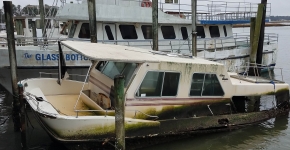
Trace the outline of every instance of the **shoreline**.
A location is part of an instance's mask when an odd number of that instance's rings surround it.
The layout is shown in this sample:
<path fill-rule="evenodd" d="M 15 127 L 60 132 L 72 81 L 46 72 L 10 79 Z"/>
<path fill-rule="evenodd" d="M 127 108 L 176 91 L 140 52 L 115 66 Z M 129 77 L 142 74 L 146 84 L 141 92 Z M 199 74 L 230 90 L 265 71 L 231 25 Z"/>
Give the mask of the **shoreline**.
<path fill-rule="evenodd" d="M 290 26 L 290 23 L 288 22 L 284 22 L 286 23 L 267 23 L 266 22 L 265 27 L 273 27 L 286 26 Z M 235 24 L 234 23 L 233 28 L 246 27 L 250 27 L 250 24 Z M 287 23 L 289 24 L 286 24 Z"/>

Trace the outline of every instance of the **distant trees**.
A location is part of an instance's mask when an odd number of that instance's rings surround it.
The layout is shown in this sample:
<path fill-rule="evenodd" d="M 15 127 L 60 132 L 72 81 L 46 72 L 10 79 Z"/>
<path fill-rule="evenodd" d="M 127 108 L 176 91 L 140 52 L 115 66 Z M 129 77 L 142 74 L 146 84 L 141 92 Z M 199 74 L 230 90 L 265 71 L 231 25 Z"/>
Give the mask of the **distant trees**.
<path fill-rule="evenodd" d="M 24 7 L 23 6 L 22 13 L 26 15 L 33 16 L 40 14 L 39 13 L 38 7 L 34 5 L 28 5 Z"/>
<path fill-rule="evenodd" d="M 270 16 L 270 20 L 273 21 L 281 21 L 290 20 L 290 16 Z"/>
<path fill-rule="evenodd" d="M 12 6 L 13 14 L 16 16 L 21 16 L 25 15 L 34 16 L 39 15 L 39 9 L 38 5 L 28 5 L 22 8 L 20 5 L 17 5 L 17 6 L 13 4 Z M 50 6 L 46 4 L 45 3 L 44 9 L 45 7 L 45 13 L 46 15 L 54 17 L 56 15 L 58 8 L 57 6 Z M 4 12 L 3 10 L 2 8 L 2 12 Z"/>

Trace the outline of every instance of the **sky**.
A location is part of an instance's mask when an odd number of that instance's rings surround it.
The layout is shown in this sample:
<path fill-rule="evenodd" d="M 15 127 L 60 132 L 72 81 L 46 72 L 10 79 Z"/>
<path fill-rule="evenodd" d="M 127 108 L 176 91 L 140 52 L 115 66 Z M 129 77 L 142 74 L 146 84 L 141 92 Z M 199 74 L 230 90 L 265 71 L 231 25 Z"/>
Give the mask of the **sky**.
<path fill-rule="evenodd" d="M 271 15 L 277 16 L 275 15 L 286 16 L 290 15 L 289 2 L 290 0 L 268 0 L 268 3 L 271 3 Z M 34 5 L 38 5 L 38 0 L 12 0 L 12 3 L 15 5 L 20 5 L 23 7 L 29 4 Z M 220 1 L 237 2 L 247 2 L 258 3 L 262 1 L 260 0 L 212 0 L 215 1 Z M 44 0 L 44 3 L 50 5 L 51 5 L 57 1 L 59 5 L 61 0 Z M 77 0 L 63 0 L 61 1 L 66 1 L 67 3 L 71 1 L 72 1 L 75 3 L 77 3 Z M 188 1 L 186 2 L 190 3 L 190 0 L 181 0 L 181 3 L 183 3 L 183 1 Z M 198 0 L 198 4 L 201 3 L 205 0 Z M 0 3 L 0 8 L 2 8 L 3 4 L 3 2 Z"/>

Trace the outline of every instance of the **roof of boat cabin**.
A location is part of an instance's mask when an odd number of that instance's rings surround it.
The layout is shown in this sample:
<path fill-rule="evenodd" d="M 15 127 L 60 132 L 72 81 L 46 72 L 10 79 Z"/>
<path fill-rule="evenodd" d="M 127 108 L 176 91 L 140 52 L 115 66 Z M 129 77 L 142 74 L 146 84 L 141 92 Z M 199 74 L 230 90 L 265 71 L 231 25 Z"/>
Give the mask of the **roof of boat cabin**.
<path fill-rule="evenodd" d="M 134 47 L 125 46 L 119 45 L 108 44 L 96 43 L 92 43 L 80 41 L 62 41 L 61 44 L 76 52 L 92 60 L 104 61 L 127 62 L 131 62 L 142 63 L 146 62 L 153 63 L 158 63 L 162 62 L 175 63 L 197 64 L 216 65 L 222 65 L 222 64 L 215 62 L 196 57 L 192 58 L 188 57 L 187 58 L 175 56 L 173 55 L 165 55 L 157 54 L 152 51 L 145 49 Z M 172 56 L 174 57 L 169 57 Z"/>
<path fill-rule="evenodd" d="M 129 1 L 127 5 L 101 4 L 96 4 L 96 15 L 97 21 L 102 22 L 108 22 L 141 23 L 152 23 L 152 8 L 150 7 L 142 7 L 139 5 L 133 4 L 131 6 Z M 71 20 L 88 21 L 89 19 L 88 11 L 88 7 L 86 3 L 82 4 L 67 4 L 57 12 L 56 16 L 56 20 Z M 158 22 L 162 24 L 192 24 L 191 20 L 181 18 L 173 15 L 167 14 L 158 9 Z M 121 2 L 123 3 L 125 4 L 125 2 Z"/>

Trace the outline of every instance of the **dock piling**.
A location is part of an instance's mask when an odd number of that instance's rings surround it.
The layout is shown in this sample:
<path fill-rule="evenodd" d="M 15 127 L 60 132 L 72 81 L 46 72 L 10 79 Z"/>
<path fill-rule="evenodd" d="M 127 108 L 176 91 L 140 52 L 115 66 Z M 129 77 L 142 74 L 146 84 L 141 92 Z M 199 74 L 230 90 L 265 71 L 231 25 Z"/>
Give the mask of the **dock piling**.
<path fill-rule="evenodd" d="M 257 62 L 257 58 L 259 57 L 257 53 L 258 53 L 258 47 L 260 40 L 260 36 L 262 23 L 263 15 L 264 4 L 259 4 L 258 6 L 258 10 L 256 20 L 254 31 L 254 35 L 251 35 L 251 37 L 253 37 L 251 50 L 251 54 L 250 59 L 252 67 L 249 68 L 253 68 L 252 72 L 250 69 L 249 74 L 249 75 L 253 75 L 255 76 L 259 75 L 259 71 L 257 72 L 255 72 L 255 68 L 256 70 L 260 70 L 254 67 L 257 65 L 262 63 Z"/>
<path fill-rule="evenodd" d="M 32 32 L 33 36 L 33 40 L 34 46 L 37 46 L 37 34 L 35 21 L 31 21 Z"/>
<path fill-rule="evenodd" d="M 255 66 L 254 66 L 256 63 L 256 55 L 257 51 L 255 49 L 254 51 L 253 44 L 254 40 L 255 28 L 256 18 L 254 17 L 252 17 L 250 23 L 250 49 L 251 47 L 250 51 L 251 49 L 250 58 L 250 62 L 249 66 L 250 64 L 249 73 L 251 75 L 255 75 L 254 68 L 255 70 Z"/>
<path fill-rule="evenodd" d="M 23 93 L 24 89 L 22 84 L 18 84 L 18 91 L 19 95 L 18 99 L 19 97 L 20 107 L 20 114 L 21 130 L 20 128 L 21 134 L 21 142 L 22 150 L 26 150 L 27 149 L 26 136 L 26 122 L 25 117 L 26 119 L 25 112 L 24 100 Z"/>
<path fill-rule="evenodd" d="M 125 132 L 124 115 L 125 105 L 124 86 L 124 76 L 122 75 L 118 75 L 114 77 L 114 91 L 115 109 L 115 124 L 116 142 L 116 149 L 121 150 L 125 150 Z"/>
<path fill-rule="evenodd" d="M 95 0 L 89 0 L 87 1 L 88 7 L 89 19 L 90 35 L 91 43 L 97 43 L 97 25 L 96 21 L 97 23 L 96 16 L 96 5 Z"/>
<path fill-rule="evenodd" d="M 47 42 L 47 38 L 46 40 L 47 36 L 46 32 L 45 17 L 45 13 L 43 0 L 39 0 L 39 4 L 40 18 L 40 24 L 42 31 L 42 36 L 44 40 L 44 44 L 48 43 Z"/>
<path fill-rule="evenodd" d="M 13 104 L 13 113 L 12 111 L 14 126 L 14 131 L 19 131 L 20 129 L 19 105 L 20 105 L 17 97 L 18 95 L 18 88 L 17 81 L 18 83 L 17 76 L 17 67 L 16 54 L 15 43 L 14 30 L 13 19 L 12 2 L 10 1 L 3 1 L 4 9 L 5 13 L 6 27 L 7 36 L 8 48 L 10 65 L 11 77 L 12 84 Z"/>
<path fill-rule="evenodd" d="M 192 7 L 192 56 L 198 57 L 197 56 L 197 39 L 196 24 L 196 18 L 197 4 L 197 0 L 191 0 L 192 4 L 191 3 Z"/>
<path fill-rule="evenodd" d="M 152 30 L 153 46 L 153 50 L 158 51 L 159 49 L 158 44 L 159 46 L 158 41 L 158 0 L 152 0 Z"/>
<path fill-rule="evenodd" d="M 261 63 L 262 65 L 263 51 L 264 40 L 265 28 L 266 13 L 267 5 L 267 0 L 261 0 L 261 4 L 263 4 L 263 8 L 264 9 L 260 10 L 262 14 L 262 20 L 260 30 L 260 35 L 258 43 L 256 63 L 257 63 L 259 67 Z M 260 72 L 258 72 L 260 75 L 261 69 L 261 68 L 257 70 Z"/>

